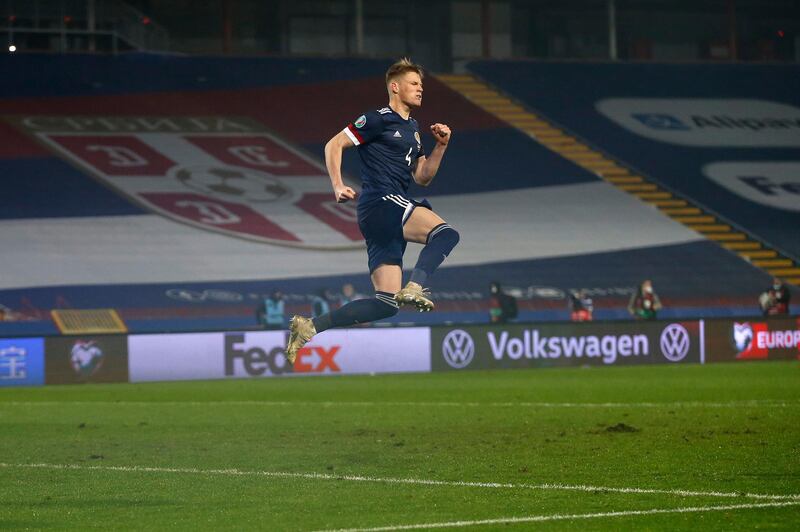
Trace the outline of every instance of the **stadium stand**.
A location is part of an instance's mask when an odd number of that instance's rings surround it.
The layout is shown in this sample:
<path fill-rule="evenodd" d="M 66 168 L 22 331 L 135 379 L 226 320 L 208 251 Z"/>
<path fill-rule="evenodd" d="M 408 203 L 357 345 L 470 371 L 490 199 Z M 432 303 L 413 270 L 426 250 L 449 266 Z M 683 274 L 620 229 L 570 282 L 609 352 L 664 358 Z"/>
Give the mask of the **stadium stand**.
<path fill-rule="evenodd" d="M 351 211 L 332 202 L 321 150 L 328 138 L 368 108 L 385 105 L 382 77 L 388 60 L 185 57 L 134 53 L 115 57 L 46 55 L 0 56 L 0 68 L 18 74 L 0 81 L 0 165 L 5 187 L 0 199 L 0 247 L 11 252 L 0 255 L 0 302 L 26 319 L 0 325 L 6 333 L 55 332 L 49 309 L 115 308 L 130 331 L 229 329 L 255 326 L 255 310 L 261 297 L 278 287 L 289 297 L 287 312 L 308 311 L 309 293 L 350 282 L 362 293 L 371 293 L 364 254 Z M 424 323 L 488 321 L 488 282 L 498 279 L 520 298 L 520 320 L 568 320 L 566 289 L 586 287 L 596 302 L 595 319 L 623 318 L 629 294 L 643 278 L 652 278 L 665 304 L 664 317 L 748 315 L 755 313 L 757 295 L 770 283 L 770 274 L 656 208 L 586 164 L 538 140 L 477 99 L 467 97 L 449 77 L 428 76 L 425 83 L 425 105 L 417 117 L 423 126 L 436 120 L 450 124 L 456 135 L 434 185 L 412 191 L 430 201 L 462 233 L 461 245 L 432 283 L 439 310 L 429 315 L 400 314 L 392 321 Z M 698 157 L 682 157 L 687 150 L 642 139 L 609 121 L 595 107 L 596 99 L 629 96 L 620 86 L 603 93 L 569 66 L 503 63 L 472 63 L 469 69 L 523 104 L 522 115 L 534 109 L 667 187 L 708 206 L 753 238 L 789 257 L 797 253 L 797 213 L 783 209 L 761 224 L 759 207 L 725 196 L 733 211 L 715 201 L 724 195 L 697 173 Z M 789 148 L 747 149 L 747 160 L 790 160 Z M 585 71 L 610 83 L 620 75 L 595 66 Z M 357 156 L 348 151 L 344 168 L 356 182 Z M 665 96 L 658 88 L 634 95 Z M 407 255 L 406 267 L 415 262 L 415 249 Z"/>
<path fill-rule="evenodd" d="M 686 196 L 742 231 L 797 262 L 800 255 L 800 187 L 797 180 L 797 150 L 800 142 L 800 69 L 797 65 L 709 64 L 682 65 L 622 63 L 618 64 L 567 64 L 524 62 L 473 62 L 468 68 L 505 92 L 570 131 L 604 153 L 680 195 Z M 800 271 L 783 274 L 800 277 Z M 703 83 L 686 83 L 700 79 Z"/>

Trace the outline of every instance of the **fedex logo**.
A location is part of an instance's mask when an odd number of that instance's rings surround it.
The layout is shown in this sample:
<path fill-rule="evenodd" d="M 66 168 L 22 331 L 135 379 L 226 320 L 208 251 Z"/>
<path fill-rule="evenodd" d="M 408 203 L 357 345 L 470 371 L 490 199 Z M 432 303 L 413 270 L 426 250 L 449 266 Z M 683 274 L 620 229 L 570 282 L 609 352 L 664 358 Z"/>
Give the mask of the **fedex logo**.
<path fill-rule="evenodd" d="M 335 361 L 335 357 L 342 347 L 337 345 L 328 348 L 321 346 L 306 346 L 298 350 L 297 354 L 297 358 L 294 365 L 294 371 L 298 373 L 319 373 L 323 372 L 327 369 L 331 372 L 341 372 L 340 368 Z"/>
<path fill-rule="evenodd" d="M 241 333 L 230 333 L 225 335 L 225 376 L 239 376 L 243 373 L 247 376 L 278 375 L 289 373 L 340 373 L 341 369 L 336 359 L 341 349 L 340 345 L 325 346 L 317 345 L 308 345 L 302 348 L 298 352 L 294 367 L 286 360 L 284 344 L 271 346 L 255 345 L 253 341 L 248 342 L 247 334 Z"/>
<path fill-rule="evenodd" d="M 736 195 L 755 203 L 769 207 L 795 212 L 800 212 L 800 163 L 792 161 L 738 161 L 736 162 L 715 162 L 707 164 L 702 169 L 703 173 L 712 181 Z"/>
<path fill-rule="evenodd" d="M 260 376 L 268 371 L 273 375 L 278 375 L 292 371 L 291 366 L 285 356 L 283 346 L 272 346 L 268 348 L 247 345 L 246 334 L 225 334 L 225 376 L 233 376 L 239 374 L 243 370 L 248 376 Z"/>

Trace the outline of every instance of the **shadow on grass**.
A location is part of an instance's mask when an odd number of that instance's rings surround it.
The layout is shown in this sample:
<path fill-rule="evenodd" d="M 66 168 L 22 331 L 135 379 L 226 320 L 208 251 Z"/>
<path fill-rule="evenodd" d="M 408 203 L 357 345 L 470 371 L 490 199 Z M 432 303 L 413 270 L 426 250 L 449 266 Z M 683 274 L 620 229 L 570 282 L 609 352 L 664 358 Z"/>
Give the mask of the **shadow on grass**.
<path fill-rule="evenodd" d="M 17 505 L 17 509 L 27 507 L 32 509 L 43 508 L 56 508 L 61 507 L 75 509 L 95 509 L 97 510 L 105 508 L 128 508 L 133 509 L 147 507 L 175 506 L 178 504 L 173 501 L 165 500 L 115 498 L 90 498 L 59 497 L 55 498 L 49 498 Z M 2 530 L 2 526 L 3 521 L 0 521 L 0 530 Z"/>

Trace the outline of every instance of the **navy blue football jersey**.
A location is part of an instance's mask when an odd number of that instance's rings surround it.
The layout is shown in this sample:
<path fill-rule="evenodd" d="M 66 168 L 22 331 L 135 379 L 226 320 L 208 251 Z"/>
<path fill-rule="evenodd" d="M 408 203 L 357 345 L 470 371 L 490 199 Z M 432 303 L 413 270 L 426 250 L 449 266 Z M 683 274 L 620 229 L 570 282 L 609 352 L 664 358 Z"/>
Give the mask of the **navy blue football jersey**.
<path fill-rule="evenodd" d="M 405 120 L 388 106 L 374 111 L 370 111 L 360 116 L 343 130 L 357 147 L 361 162 L 360 175 L 362 183 L 362 189 L 359 205 L 364 204 L 388 194 L 405 194 L 413 179 L 412 173 L 415 171 L 419 157 L 425 156 L 421 141 L 418 124 L 414 118 Z"/>

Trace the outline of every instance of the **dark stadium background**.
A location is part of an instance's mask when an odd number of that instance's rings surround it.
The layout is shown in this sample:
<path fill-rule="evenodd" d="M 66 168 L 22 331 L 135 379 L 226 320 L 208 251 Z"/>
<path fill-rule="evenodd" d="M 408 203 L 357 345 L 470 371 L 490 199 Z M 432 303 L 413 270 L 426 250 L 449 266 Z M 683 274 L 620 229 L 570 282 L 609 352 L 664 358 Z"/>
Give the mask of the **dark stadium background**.
<path fill-rule="evenodd" d="M 0 529 L 165 529 L 374 530 L 551 526 L 558 530 L 800 529 L 799 391 L 800 315 L 800 2 L 791 0 L 8 0 L 0 3 L 0 501 Z M 430 281 L 434 313 L 403 312 L 384 322 L 320 333 L 299 350 L 293 366 L 285 355 L 288 320 L 295 313 L 308 315 L 323 291 L 344 295 L 344 284 L 372 298 L 364 248 L 351 206 L 334 202 L 322 152 L 326 141 L 365 111 L 386 106 L 384 75 L 388 66 L 404 55 L 425 66 L 424 106 L 415 112 L 427 150 L 434 146 L 427 125 L 446 122 L 454 134 L 434 184 L 410 189 L 412 197 L 425 198 L 462 234 L 460 244 Z M 643 320 L 628 304 L 648 279 L 664 305 L 653 320 Z M 258 320 L 265 298 L 278 291 L 286 301 L 283 323 L 268 327 Z M 516 300 L 518 315 L 492 323 L 493 282 Z M 793 298 L 785 313 L 762 310 L 776 277 Z M 349 185 L 360 186 L 357 150 L 348 150 L 342 167 Z M 411 244 L 403 263 L 408 274 L 420 249 Z"/>

